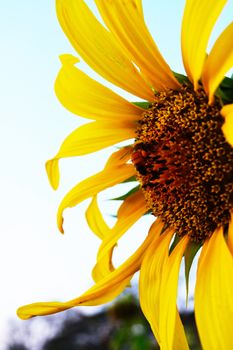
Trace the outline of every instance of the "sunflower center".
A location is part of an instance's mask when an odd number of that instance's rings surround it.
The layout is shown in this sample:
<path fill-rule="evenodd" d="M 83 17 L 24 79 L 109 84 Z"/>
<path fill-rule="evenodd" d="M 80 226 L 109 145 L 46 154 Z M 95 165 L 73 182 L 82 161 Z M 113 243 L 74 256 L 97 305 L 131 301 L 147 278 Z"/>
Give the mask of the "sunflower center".
<path fill-rule="evenodd" d="M 183 85 L 179 91 L 169 90 L 157 94 L 151 108 L 144 113 L 136 132 L 137 136 L 133 147 L 132 160 L 137 172 L 148 206 L 155 216 L 160 216 L 165 223 L 175 229 L 179 236 L 187 234 L 194 240 L 201 242 L 211 235 L 218 226 L 227 225 L 230 219 L 230 211 L 233 207 L 233 148 L 227 143 L 221 129 L 224 120 L 220 113 L 221 107 L 219 100 L 209 106 L 207 97 L 203 89 L 196 92 L 189 86 Z"/>

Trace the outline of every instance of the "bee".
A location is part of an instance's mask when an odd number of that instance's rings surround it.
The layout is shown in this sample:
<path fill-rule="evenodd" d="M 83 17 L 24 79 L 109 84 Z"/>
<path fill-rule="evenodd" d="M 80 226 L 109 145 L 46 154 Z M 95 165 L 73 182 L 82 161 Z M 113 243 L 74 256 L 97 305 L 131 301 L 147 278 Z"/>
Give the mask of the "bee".
<path fill-rule="evenodd" d="M 141 150 L 139 149 L 134 151 L 133 152 L 131 158 L 132 161 L 137 171 L 142 175 L 146 175 L 147 173 L 146 165 L 145 163 L 145 159 L 147 156 L 147 152 L 145 150 Z"/>

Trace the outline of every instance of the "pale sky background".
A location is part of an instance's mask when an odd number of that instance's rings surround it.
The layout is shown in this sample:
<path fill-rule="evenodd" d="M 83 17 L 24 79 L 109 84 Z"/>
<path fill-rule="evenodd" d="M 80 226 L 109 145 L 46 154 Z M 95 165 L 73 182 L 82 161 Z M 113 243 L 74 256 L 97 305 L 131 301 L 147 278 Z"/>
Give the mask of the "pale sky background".
<path fill-rule="evenodd" d="M 65 236 L 60 235 L 56 226 L 56 211 L 59 203 L 67 191 L 83 178 L 101 170 L 108 155 L 112 152 L 112 148 L 85 157 L 66 159 L 61 162 L 61 185 L 56 193 L 49 186 L 44 167 L 45 161 L 55 155 L 62 140 L 75 128 L 86 121 L 73 115 L 64 109 L 57 100 L 53 88 L 53 84 L 60 67 L 58 56 L 64 53 L 75 53 L 59 26 L 56 16 L 54 1 L 10 0 L 0 2 L 1 70 L 0 97 L 1 118 L 0 139 L 1 165 L 0 198 L 1 212 L 0 273 L 1 283 L 0 296 L 0 344 L 3 344 L 8 319 L 16 320 L 15 311 L 18 306 L 36 301 L 65 300 L 76 297 L 92 285 L 91 271 L 99 244 L 98 239 L 92 235 L 85 222 L 84 212 L 89 200 L 76 208 L 65 211 Z M 183 0 L 147 0 L 143 1 L 146 20 L 152 34 L 165 58 L 173 70 L 183 72 L 180 50 L 180 26 L 184 4 Z M 132 253 L 145 236 L 152 219 L 147 217 L 130 231 L 120 244 L 116 256 L 116 262 L 123 261 L 129 254 L 129 245 Z M 214 30 L 211 42 L 232 19 L 233 5 L 230 0 Z M 110 215 L 115 207 L 105 200 L 102 204 L 107 220 L 112 223 Z M 81 67 L 93 77 L 104 81 L 82 63 Z M 137 100 L 117 89 L 114 90 L 133 100 Z M 93 0 L 86 1 L 94 9 Z M 107 192 L 104 198 L 110 198 L 111 194 Z"/>

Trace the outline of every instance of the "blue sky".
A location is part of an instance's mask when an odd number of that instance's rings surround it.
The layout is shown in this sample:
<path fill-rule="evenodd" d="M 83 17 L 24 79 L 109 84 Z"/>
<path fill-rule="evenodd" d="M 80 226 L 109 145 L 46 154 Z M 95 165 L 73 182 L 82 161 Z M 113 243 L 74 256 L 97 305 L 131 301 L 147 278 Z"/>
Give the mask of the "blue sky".
<path fill-rule="evenodd" d="M 63 237 L 56 228 L 56 209 L 64 194 L 74 185 L 82 179 L 101 169 L 107 156 L 111 153 L 111 149 L 77 159 L 68 159 L 61 162 L 62 178 L 60 189 L 56 192 L 51 189 L 47 180 L 44 167 L 45 161 L 54 155 L 65 136 L 84 121 L 65 110 L 56 99 L 53 89 L 54 80 L 60 67 L 58 56 L 64 53 L 74 53 L 73 49 L 60 28 L 56 18 L 54 2 L 45 0 L 37 1 L 22 0 L 18 1 L 10 0 L 1 4 L 0 32 L 2 37 L 1 58 L 1 82 L 0 86 L 1 106 L 1 134 L 0 138 L 1 160 L 0 184 L 1 190 L 1 221 L 0 264 L 1 268 L 0 329 L 4 329 L 7 317 L 16 318 L 15 310 L 18 306 L 29 302 L 56 299 L 63 300 L 75 297 L 91 285 L 91 269 L 95 261 L 95 256 L 99 242 L 90 232 L 85 222 L 84 213 L 87 201 L 78 208 L 66 211 L 66 232 Z M 180 25 L 184 0 L 171 1 L 144 0 L 145 16 L 149 27 L 161 51 L 173 70 L 183 72 L 180 51 Z M 232 20 L 233 5 L 231 0 L 215 29 L 211 38 L 211 44 L 215 36 Z M 143 224 L 137 224 L 132 232 L 136 233 L 138 240 L 131 249 L 136 248 L 136 244 L 142 240 L 145 233 L 145 225 L 149 226 L 148 217 Z M 122 260 L 128 256 L 127 246 L 132 236 L 130 232 L 122 242 L 120 248 L 121 253 L 117 252 L 117 259 Z M 106 200 L 103 205 L 108 221 L 113 207 Z M 85 64 L 81 63 L 81 67 L 93 77 L 98 78 Z M 88 1 L 93 9 L 93 0 Z M 3 335 L 0 330 L 0 342 Z M 114 89 L 121 94 L 120 89 Z"/>

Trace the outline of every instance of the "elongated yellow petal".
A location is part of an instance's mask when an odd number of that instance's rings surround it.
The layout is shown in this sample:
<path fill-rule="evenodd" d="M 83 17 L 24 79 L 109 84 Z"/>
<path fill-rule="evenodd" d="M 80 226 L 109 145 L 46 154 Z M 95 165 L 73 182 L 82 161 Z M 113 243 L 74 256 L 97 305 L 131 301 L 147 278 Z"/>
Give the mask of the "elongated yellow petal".
<path fill-rule="evenodd" d="M 144 110 L 132 104 L 109 89 L 91 78 L 75 66 L 74 65 L 78 61 L 73 55 L 62 55 L 61 57 L 62 67 L 57 77 L 55 84 L 55 91 L 58 98 L 65 108 L 66 108 L 73 113 L 89 119 L 110 121 L 111 120 L 118 122 L 132 120 L 138 120 L 143 112 Z"/>
<path fill-rule="evenodd" d="M 97 258 L 97 262 L 93 270 L 92 275 L 95 281 L 103 277 L 111 271 L 112 266 L 111 262 L 112 254 L 114 248 L 117 244 L 118 241 L 126 231 L 136 223 L 147 210 L 144 196 L 141 190 L 140 190 L 127 197 L 118 210 L 117 220 L 113 228 L 111 229 L 109 234 L 105 236 L 101 245 L 98 252 Z"/>
<path fill-rule="evenodd" d="M 231 212 L 231 219 L 229 224 L 228 233 L 228 241 L 227 241 L 229 249 L 231 252 L 233 257 L 233 212 Z"/>
<path fill-rule="evenodd" d="M 173 343 L 173 348 L 171 349 L 178 350 L 189 350 L 189 346 L 187 340 L 183 324 L 182 323 L 178 310 L 176 310 L 176 316 L 175 327 Z"/>
<path fill-rule="evenodd" d="M 227 104 L 229 105 L 224 105 L 221 111 L 221 114 L 224 116 L 225 120 L 225 121 L 222 128 L 224 135 L 226 139 L 231 146 L 233 146 L 233 104 Z"/>
<path fill-rule="evenodd" d="M 168 254 L 170 242 L 173 235 L 173 231 L 168 231 L 154 241 L 148 249 L 142 263 L 140 275 L 140 301 L 142 309 L 150 324 L 160 346 L 161 350 L 175 350 L 188 349 L 188 346 L 184 331 L 176 306 L 177 288 L 180 262 L 188 242 L 188 238 L 184 237 L 168 257 Z"/>
<path fill-rule="evenodd" d="M 92 201 L 87 210 L 86 215 L 89 226 L 96 235 L 103 240 L 107 238 L 113 231 L 113 235 L 116 233 L 107 226 L 99 209 L 95 196 Z M 100 257 L 102 249 L 102 244 L 99 250 L 97 258 L 97 262 L 92 272 L 93 281 L 97 282 L 104 277 L 114 269 L 112 262 L 112 257 L 113 251 L 116 245 L 116 241 L 114 241 L 112 245 L 104 255 L 104 256 Z M 124 164 L 129 160 L 131 152 L 132 146 L 127 146 L 113 153 L 110 157 L 106 164 L 105 169 Z"/>
<path fill-rule="evenodd" d="M 161 339 L 159 333 L 159 287 L 161 283 L 161 275 L 162 265 L 166 256 L 165 254 L 168 254 L 168 251 L 164 252 L 160 249 L 161 243 L 164 239 L 164 232 L 161 237 L 157 236 L 148 249 L 143 260 L 140 271 L 139 287 L 139 291 L 140 303 L 142 310 L 149 323 L 159 345 L 161 344 Z M 165 235 L 169 241 L 169 243 L 172 238 L 172 232 L 170 232 Z M 159 256 L 159 252 L 161 253 Z"/>
<path fill-rule="evenodd" d="M 75 130 L 66 138 L 62 144 L 58 153 L 55 158 L 59 158 L 77 156 L 83 155 L 94 152 L 107 147 L 128 139 L 135 138 L 135 133 L 136 125 L 132 122 L 126 122 L 116 123 L 104 121 L 99 121 L 86 124 L 80 127 Z"/>
<path fill-rule="evenodd" d="M 167 350 L 172 349 L 188 349 L 188 347 L 183 328 L 182 323 L 176 325 L 177 319 L 179 319 L 177 312 L 176 306 L 177 292 L 179 273 L 181 260 L 188 243 L 190 237 L 185 236 L 177 245 L 167 260 L 164 266 L 162 274 L 162 280 L 160 290 L 160 314 L 161 314 L 159 326 L 159 330 L 162 341 L 161 349 Z M 179 344 L 180 340 L 176 339 L 176 334 L 178 328 L 179 337 L 184 341 Z"/>
<path fill-rule="evenodd" d="M 97 151 L 127 139 L 134 138 L 135 136 L 135 128 L 134 124 L 129 122 L 115 123 L 102 121 L 98 122 L 95 122 L 83 125 L 72 132 L 63 142 L 57 155 L 46 163 L 46 168 L 49 179 L 52 186 L 55 190 L 59 184 L 59 173 L 58 160 L 65 157 L 71 157 L 83 155 Z"/>
<path fill-rule="evenodd" d="M 123 165 L 110 168 L 104 170 L 84 180 L 77 185 L 70 191 L 67 194 L 62 201 L 58 209 L 57 220 L 58 227 L 61 232 L 64 232 L 62 227 L 63 223 L 63 212 L 66 208 L 75 206 L 84 200 L 95 195 L 101 191 L 105 189 L 113 186 L 121 182 L 135 174 L 135 170 L 132 164 L 124 164 Z"/>
<path fill-rule="evenodd" d="M 168 88 L 178 88 L 179 84 L 165 61 L 160 53 L 149 32 L 143 19 L 141 2 L 134 0 L 125 1 L 123 0 L 116 1 L 106 0 L 95 0 L 99 10 L 104 20 L 110 31 L 114 33 L 126 51 L 130 59 L 134 61 L 141 71 L 145 78 L 151 85 L 151 86 L 157 90 Z"/>
<path fill-rule="evenodd" d="M 195 315 L 200 339 L 204 350 L 233 349 L 232 325 L 233 317 L 233 296 L 232 292 L 233 286 L 233 258 L 227 246 L 223 233 L 223 229 L 221 228 L 216 230 L 210 239 L 204 243 L 199 260 L 197 274 L 197 279 L 195 293 Z"/>
<path fill-rule="evenodd" d="M 233 39 L 233 21 L 223 32 L 219 37 L 215 43 L 206 61 L 204 68 L 202 79 L 205 89 L 209 96 L 210 103 L 213 102 L 215 92 L 225 75 L 230 69 L 233 65 L 233 47 L 232 43 Z"/>
<path fill-rule="evenodd" d="M 110 301 L 120 293 L 128 284 L 133 275 L 140 267 L 144 254 L 154 239 L 155 233 L 159 234 L 161 230 L 161 221 L 158 221 L 153 224 L 147 237 L 143 243 L 130 258 L 125 261 L 121 266 L 108 275 L 78 298 L 65 302 L 46 302 L 30 304 L 19 308 L 17 312 L 18 316 L 22 319 L 28 319 L 34 316 L 53 314 L 79 305 L 96 305 Z"/>
<path fill-rule="evenodd" d="M 57 15 L 60 23 L 65 33 L 76 50 L 83 58 L 95 71 L 114 84 L 141 98 L 150 100 L 153 99 L 153 94 L 151 90 L 140 75 L 140 74 L 133 64 L 127 57 L 117 41 L 110 32 L 109 32 L 100 23 L 91 12 L 83 0 L 56 0 L 57 10 Z"/>
<path fill-rule="evenodd" d="M 215 1 L 203 0 L 187 0 L 186 3 L 183 17 L 182 26 L 181 41 L 183 61 L 185 69 L 190 80 L 193 82 L 195 90 L 198 88 L 198 81 L 201 77 L 204 63 L 206 58 L 206 52 L 209 38 L 215 23 L 223 8 L 227 1 L 228 0 L 219 0 Z"/>

